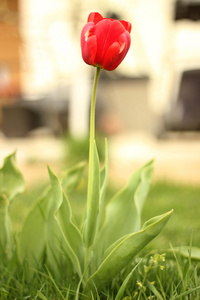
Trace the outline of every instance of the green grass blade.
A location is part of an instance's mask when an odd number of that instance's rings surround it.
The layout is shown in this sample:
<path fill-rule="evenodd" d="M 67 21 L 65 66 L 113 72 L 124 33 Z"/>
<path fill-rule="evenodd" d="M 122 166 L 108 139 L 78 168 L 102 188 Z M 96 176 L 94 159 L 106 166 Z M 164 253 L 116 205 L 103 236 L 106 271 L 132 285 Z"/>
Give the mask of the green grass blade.
<path fill-rule="evenodd" d="M 183 293 L 181 293 L 181 294 L 171 298 L 173 300 L 178 299 L 182 299 L 182 297 L 189 295 L 199 290 L 200 290 L 200 286 L 193 288 Z"/>
<path fill-rule="evenodd" d="M 37 294 L 37 296 L 42 300 L 48 300 L 38 289 Z"/>
<path fill-rule="evenodd" d="M 50 279 L 53 284 L 58 292 L 62 299 L 65 300 L 65 298 L 62 293 L 58 286 L 57 285 L 52 275 L 47 267 L 46 268 L 47 272 Z"/>
<path fill-rule="evenodd" d="M 118 244 L 115 242 L 115 247 L 104 259 L 102 263 L 97 270 L 89 279 L 86 284 L 84 291 L 87 294 L 91 289 L 92 291 L 95 284 L 98 289 L 103 285 L 111 280 L 134 258 L 137 253 L 141 250 L 153 239 L 158 235 L 165 225 L 169 219 L 173 211 L 167 213 L 158 217 L 154 223 L 148 226 L 142 230 L 138 232 L 126 235 L 124 239 L 120 239 Z"/>
<path fill-rule="evenodd" d="M 164 300 L 164 299 L 160 293 L 158 291 L 154 285 L 152 285 L 149 281 L 147 287 L 148 285 L 148 287 L 153 293 L 156 297 L 156 299 L 160 300 Z"/>
<path fill-rule="evenodd" d="M 121 300 L 124 294 L 124 292 L 128 283 L 128 282 L 136 269 L 142 261 L 142 258 L 139 263 L 136 264 L 136 265 L 127 276 L 124 280 L 115 298 L 115 300 Z"/>
<path fill-rule="evenodd" d="M 171 244 L 170 247 L 171 245 L 171 249 L 173 253 L 175 259 L 178 272 L 179 275 L 182 282 L 183 284 L 183 272 L 178 260 L 178 259 L 173 247 L 172 246 Z"/>

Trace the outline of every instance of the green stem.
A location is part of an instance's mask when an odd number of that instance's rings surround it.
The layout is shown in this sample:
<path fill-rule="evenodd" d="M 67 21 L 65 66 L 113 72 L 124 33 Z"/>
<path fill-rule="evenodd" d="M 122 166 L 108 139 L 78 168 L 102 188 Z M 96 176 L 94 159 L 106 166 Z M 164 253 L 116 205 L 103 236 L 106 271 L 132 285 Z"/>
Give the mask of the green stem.
<path fill-rule="evenodd" d="M 90 128 L 89 147 L 89 164 L 88 181 L 87 200 L 87 208 L 89 208 L 89 204 L 90 204 L 92 190 L 93 174 L 93 170 L 94 166 L 93 161 L 94 151 L 95 131 L 95 109 L 96 97 L 97 85 L 100 72 L 100 68 L 98 67 L 97 66 L 96 71 L 93 86 L 90 114 Z M 85 272 L 84 279 L 86 283 L 88 278 L 89 277 L 89 273 L 88 266 L 90 258 L 91 250 L 90 248 L 86 248 L 85 251 Z"/>
<path fill-rule="evenodd" d="M 90 132 L 89 151 L 89 165 L 88 184 L 87 203 L 87 207 L 89 207 L 90 200 L 91 196 L 92 187 L 93 171 L 93 153 L 95 137 L 95 109 L 96 97 L 97 85 L 100 72 L 100 68 L 98 67 L 97 66 L 96 71 L 93 86 L 92 97 L 91 101 L 90 120 Z"/>

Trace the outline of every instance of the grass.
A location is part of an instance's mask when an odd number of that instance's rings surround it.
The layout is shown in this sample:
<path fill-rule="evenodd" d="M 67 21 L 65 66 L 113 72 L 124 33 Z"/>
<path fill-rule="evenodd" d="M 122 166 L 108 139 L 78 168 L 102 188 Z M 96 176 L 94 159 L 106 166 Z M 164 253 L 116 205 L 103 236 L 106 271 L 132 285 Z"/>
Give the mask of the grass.
<path fill-rule="evenodd" d="M 115 278 L 110 285 L 106 287 L 103 293 L 99 295 L 99 299 L 114 300 L 117 295 L 125 283 L 128 277 L 129 279 L 124 292 L 118 299 L 130 300 L 141 299 L 189 299 L 193 300 L 200 299 L 200 262 L 181 257 L 180 255 L 166 252 L 172 243 L 172 247 L 184 245 L 190 245 L 191 237 L 193 246 L 200 247 L 200 224 L 199 220 L 200 210 L 200 186 L 195 186 L 179 184 L 175 184 L 170 182 L 155 182 L 152 186 L 145 204 L 142 217 L 143 221 L 172 209 L 174 209 L 174 214 L 160 235 L 146 247 L 144 252 L 142 253 Z M 0 299 L 50 299 L 81 299 L 76 297 L 76 292 L 78 285 L 78 278 L 67 278 L 67 271 L 63 269 L 63 275 L 61 280 L 57 281 L 45 265 L 41 266 L 35 274 L 31 281 L 27 281 L 25 274 L 25 269 L 18 265 L 17 257 L 15 254 L 10 262 L 1 260 L 0 269 Z M 25 194 L 18 197 L 11 207 L 11 216 L 14 226 L 15 231 L 19 232 L 21 224 L 28 210 L 40 194 L 44 187 L 39 184 L 29 189 Z M 79 222 L 85 203 L 83 199 L 85 199 L 84 194 L 86 190 L 86 180 L 83 179 L 81 185 L 75 194 L 70 195 L 70 199 L 77 223 Z M 152 266 L 152 257 L 158 253 L 166 253 L 166 260 Z M 109 198 L 116 192 L 114 188 L 110 187 L 108 191 Z M 146 258 L 141 260 L 140 255 Z"/>
<path fill-rule="evenodd" d="M 183 257 L 177 256 L 176 259 L 168 258 L 163 262 L 152 265 L 152 260 L 151 255 L 147 255 L 145 259 L 140 263 L 139 257 L 128 266 L 123 271 L 118 277 L 114 278 L 112 283 L 108 286 L 106 286 L 103 292 L 98 298 L 104 300 L 114 300 L 124 281 L 138 262 L 139 262 L 138 266 L 131 275 L 121 299 L 127 300 L 144 299 L 189 299 L 193 300 L 200 299 L 200 266 L 182 258 Z M 56 281 L 48 269 L 44 267 L 37 271 L 31 281 L 25 280 L 25 275 L 23 269 L 17 264 L 15 255 L 13 259 L 8 265 L 1 266 L 0 279 L 0 299 L 46 299 L 51 300 L 68 299 L 81 299 L 76 297 L 76 292 L 78 284 L 78 280 L 72 277 L 70 282 L 66 280 L 64 275 L 61 281 Z"/>
<path fill-rule="evenodd" d="M 153 246 L 156 248 L 162 248 L 169 247 L 169 242 L 171 242 L 173 246 L 189 245 L 190 243 L 191 235 L 193 238 L 193 245 L 199 247 L 200 247 L 200 224 L 199 220 L 200 210 L 200 186 L 181 184 L 177 184 L 170 182 L 157 182 L 152 186 L 143 211 L 143 221 L 155 215 L 161 214 L 169 210 L 174 209 L 174 212 L 169 222 L 160 235 L 153 242 Z"/>

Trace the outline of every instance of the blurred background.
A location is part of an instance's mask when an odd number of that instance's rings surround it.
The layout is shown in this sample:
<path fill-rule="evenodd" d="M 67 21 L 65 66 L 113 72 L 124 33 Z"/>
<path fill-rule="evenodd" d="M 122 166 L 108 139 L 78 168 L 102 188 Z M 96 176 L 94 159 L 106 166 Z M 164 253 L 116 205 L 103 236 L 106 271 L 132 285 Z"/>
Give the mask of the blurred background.
<path fill-rule="evenodd" d="M 45 164 L 49 163 L 59 169 L 64 167 L 63 159 L 69 164 L 87 157 L 87 142 L 89 123 L 89 110 L 94 68 L 87 65 L 82 61 L 80 47 L 80 33 L 90 11 L 98 11 L 105 17 L 129 20 L 132 24 L 132 44 L 130 50 L 122 64 L 113 72 L 101 71 L 98 89 L 96 113 L 96 129 L 102 146 L 101 136 L 109 137 L 109 143 L 111 166 L 110 176 L 122 183 L 136 167 L 140 166 L 153 157 L 156 161 L 156 176 L 180 181 L 200 183 L 200 0 L 150 0 L 106 0 L 0 0 L 0 159 L 17 149 L 18 162 L 23 166 L 27 179 L 44 175 Z"/>

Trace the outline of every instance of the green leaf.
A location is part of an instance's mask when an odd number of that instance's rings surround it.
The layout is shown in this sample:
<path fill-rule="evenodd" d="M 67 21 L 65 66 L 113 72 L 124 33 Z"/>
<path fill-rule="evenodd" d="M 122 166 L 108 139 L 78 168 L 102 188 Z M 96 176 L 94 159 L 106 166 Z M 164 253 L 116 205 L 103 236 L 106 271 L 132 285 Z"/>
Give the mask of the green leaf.
<path fill-rule="evenodd" d="M 64 192 L 63 194 L 63 198 L 62 203 L 59 208 L 56 212 L 55 214 L 55 218 L 58 223 L 64 239 L 65 243 L 65 250 L 73 263 L 74 266 L 79 274 L 80 278 L 82 275 L 84 264 L 84 247 L 81 234 L 78 229 L 72 221 L 72 217 L 70 204 L 68 199 Z"/>
<path fill-rule="evenodd" d="M 99 245 L 101 245 L 101 231 L 105 223 L 106 215 L 106 210 L 107 200 L 105 196 L 108 183 L 108 153 L 107 140 L 105 140 L 105 162 L 103 167 L 100 173 L 100 202 L 99 207 L 100 205 L 99 212 L 97 228 L 97 235 L 95 241 L 93 245 L 93 250 L 96 254 L 95 256 L 95 260 L 91 260 L 91 265 L 93 269 L 96 269 L 100 262 L 102 257 L 102 250 L 100 253 Z"/>
<path fill-rule="evenodd" d="M 148 243 L 158 235 L 165 225 L 169 219 L 173 211 L 171 211 L 158 217 L 156 222 L 151 224 L 142 230 L 138 232 L 126 235 L 124 238 L 115 243 L 115 246 L 108 254 L 104 259 L 102 263 L 94 274 L 90 277 L 85 286 L 84 290 L 84 294 L 88 294 L 92 290 L 94 290 L 95 285 L 99 291 L 103 285 L 107 283 L 113 279 L 135 256 L 138 252 L 142 250 Z"/>
<path fill-rule="evenodd" d="M 182 246 L 178 247 L 175 247 L 173 248 L 174 252 L 183 256 L 187 258 L 189 258 L 191 254 L 191 258 L 191 259 L 198 260 L 200 260 L 200 248 L 192 246 L 193 247 L 189 246 Z"/>
<path fill-rule="evenodd" d="M 100 174 L 100 202 L 101 206 L 105 206 L 105 196 L 108 183 L 108 150 L 107 141 L 105 138 L 105 162 L 104 166 L 101 171 Z"/>
<path fill-rule="evenodd" d="M 108 182 L 108 153 L 107 140 L 105 140 L 105 163 L 100 173 L 100 207 L 98 225 L 98 231 L 100 231 L 105 221 L 105 216 L 106 200 L 106 196 L 105 198 Z"/>
<path fill-rule="evenodd" d="M 153 165 L 153 161 L 150 161 L 135 173 L 131 177 L 128 185 L 115 195 L 111 200 L 106 207 L 106 223 L 102 231 L 101 237 L 102 245 L 105 249 L 115 241 L 121 237 L 127 234 L 138 231 L 141 225 L 141 213 L 144 203 L 146 197 L 150 187 L 152 181 Z"/>
<path fill-rule="evenodd" d="M 10 256 L 12 251 L 12 245 L 13 239 L 12 226 L 9 214 L 9 208 L 11 201 L 17 194 L 22 193 L 25 189 L 25 184 L 24 179 L 22 174 L 19 170 L 16 165 L 15 156 L 15 152 L 5 158 L 3 166 L 0 170 L 0 252 Z"/>
<path fill-rule="evenodd" d="M 9 203 L 6 197 L 6 195 L 1 195 L 0 198 L 0 256 L 5 255 L 9 257 L 10 257 L 12 250 L 13 237 L 12 230 L 12 226 L 10 218 L 8 211 L 8 203 Z"/>
<path fill-rule="evenodd" d="M 99 159 L 97 150 L 96 145 L 96 143 L 94 143 L 94 149 L 93 164 L 94 166 L 93 170 L 92 189 L 91 196 L 89 204 L 87 211 L 87 215 L 84 230 L 83 236 L 84 238 L 85 247 L 88 248 L 93 244 L 97 229 L 99 210 L 100 190 L 100 176 Z"/>
<path fill-rule="evenodd" d="M 78 164 L 64 172 L 61 176 L 61 182 L 63 190 L 68 194 L 75 190 L 79 184 L 82 178 L 85 166 L 86 166 L 86 162 L 82 162 Z"/>
<path fill-rule="evenodd" d="M 75 269 L 81 277 L 82 273 L 78 257 L 77 256 L 81 250 L 81 238 L 78 231 L 71 221 L 71 209 L 60 183 L 54 173 L 49 169 L 49 174 L 51 182 L 51 185 L 44 194 L 33 207 L 27 217 L 23 225 L 21 234 L 20 234 L 18 246 L 18 252 L 21 263 L 26 259 L 33 268 L 35 268 L 43 262 L 46 253 L 46 259 L 57 276 L 59 274 L 59 266 L 64 263 L 62 250 L 64 249 L 67 259 L 69 258 Z M 68 234 L 72 236 L 67 236 L 66 231 L 62 230 L 62 225 L 68 225 Z M 80 244 L 77 246 L 77 237 L 79 235 L 80 239 L 78 240 Z M 63 216 L 65 216 L 65 221 L 63 221 Z M 33 274 L 30 271 L 30 276 Z M 78 253 L 75 253 L 76 249 Z"/>
<path fill-rule="evenodd" d="M 79 231 L 76 226 L 72 223 L 71 216 L 71 208 L 67 197 L 63 191 L 60 183 L 54 173 L 53 173 L 49 167 L 49 174 L 51 182 L 53 195 L 52 207 L 49 213 L 48 219 L 48 223 L 47 232 L 49 233 L 48 238 L 47 249 L 48 259 L 52 259 L 50 265 L 54 262 L 55 253 L 56 249 L 55 247 L 58 243 L 58 241 L 62 241 L 61 245 L 63 245 L 65 252 L 70 259 L 75 269 L 80 276 L 82 276 L 82 272 L 80 264 L 80 259 L 83 266 L 83 245 L 81 236 Z M 62 254 L 58 252 L 59 247 L 57 250 L 58 254 Z"/>
<path fill-rule="evenodd" d="M 8 201 L 12 200 L 17 194 L 24 192 L 25 188 L 25 184 L 23 176 L 19 169 L 17 167 L 15 157 L 15 153 L 13 153 L 5 158 L 3 166 L 0 170 L 0 195 L 4 195 Z"/>
<path fill-rule="evenodd" d="M 44 255 L 45 251 L 45 247 L 47 243 L 47 229 L 48 215 L 50 207 L 52 196 L 52 192 L 49 188 L 44 195 L 39 199 L 30 211 L 26 218 L 21 231 L 18 242 L 18 255 L 22 264 L 26 259 L 32 268 L 36 268 L 42 262 Z M 30 276 L 32 275 L 32 271 L 30 271 Z"/>

